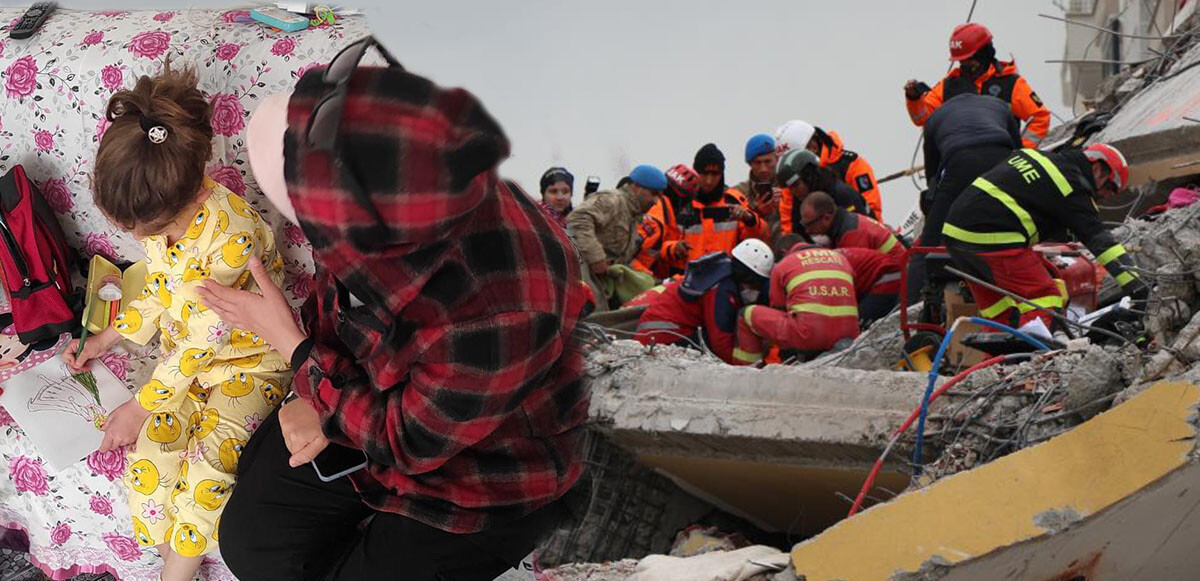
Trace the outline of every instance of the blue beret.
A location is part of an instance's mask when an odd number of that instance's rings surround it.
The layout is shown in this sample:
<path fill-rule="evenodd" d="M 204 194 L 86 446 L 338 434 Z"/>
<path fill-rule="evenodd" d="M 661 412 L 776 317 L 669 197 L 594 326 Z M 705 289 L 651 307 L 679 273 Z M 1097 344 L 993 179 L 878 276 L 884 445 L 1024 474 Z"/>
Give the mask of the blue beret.
<path fill-rule="evenodd" d="M 661 191 L 666 189 L 667 185 L 667 180 L 664 173 L 656 167 L 646 164 L 641 164 L 636 167 L 630 172 L 629 177 L 632 182 L 648 189 L 656 191 Z"/>
<path fill-rule="evenodd" d="M 747 141 L 745 149 L 745 161 L 748 163 L 758 156 L 770 153 L 774 151 L 776 146 L 775 141 L 770 135 L 760 133 L 753 136 Z"/>

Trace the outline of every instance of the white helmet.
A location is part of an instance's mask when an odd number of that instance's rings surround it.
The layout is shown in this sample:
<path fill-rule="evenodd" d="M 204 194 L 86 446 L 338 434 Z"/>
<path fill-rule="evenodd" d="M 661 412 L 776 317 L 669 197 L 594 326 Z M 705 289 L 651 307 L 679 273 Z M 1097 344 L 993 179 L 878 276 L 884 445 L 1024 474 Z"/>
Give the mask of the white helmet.
<path fill-rule="evenodd" d="M 768 245 L 763 241 L 756 239 L 746 239 L 733 248 L 731 253 L 734 258 L 752 271 L 764 278 L 769 278 L 774 264 L 774 256 Z"/>
<path fill-rule="evenodd" d="M 815 127 L 807 122 L 800 120 L 790 120 L 779 127 L 775 132 L 774 137 L 776 144 L 776 149 L 777 153 L 783 153 L 793 149 L 806 149 L 815 132 Z"/>

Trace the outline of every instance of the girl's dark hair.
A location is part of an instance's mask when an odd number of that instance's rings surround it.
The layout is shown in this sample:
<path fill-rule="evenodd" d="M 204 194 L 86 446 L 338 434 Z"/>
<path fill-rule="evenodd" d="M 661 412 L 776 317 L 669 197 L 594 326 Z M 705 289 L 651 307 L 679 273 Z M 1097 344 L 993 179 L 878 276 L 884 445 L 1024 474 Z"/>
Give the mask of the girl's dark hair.
<path fill-rule="evenodd" d="M 194 202 L 203 184 L 205 168 L 212 152 L 213 131 L 210 122 L 210 104 L 198 87 L 197 72 L 188 66 L 174 71 L 167 60 L 161 73 L 153 77 L 141 76 L 133 89 L 116 92 L 107 103 L 106 117 L 110 123 L 98 147 L 92 184 L 96 204 L 109 219 L 128 231 L 140 226 L 153 231 L 165 227 Z M 165 139 L 160 143 L 151 140 L 151 134 L 161 137 L 157 127 L 166 129 Z"/>

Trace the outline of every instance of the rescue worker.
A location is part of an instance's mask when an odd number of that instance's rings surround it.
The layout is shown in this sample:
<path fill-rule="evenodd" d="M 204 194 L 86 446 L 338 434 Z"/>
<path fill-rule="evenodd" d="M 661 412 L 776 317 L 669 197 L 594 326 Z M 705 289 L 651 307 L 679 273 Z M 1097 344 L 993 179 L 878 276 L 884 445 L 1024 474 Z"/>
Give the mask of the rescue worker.
<path fill-rule="evenodd" d="M 678 220 L 689 248 L 688 257 L 689 261 L 714 252 L 729 252 L 741 241 L 752 238 L 764 239 L 768 237 L 767 223 L 749 208 L 746 200 L 737 190 L 726 187 L 724 179 L 725 157 L 715 144 L 708 143 L 695 154 L 693 166 L 700 178 L 700 186 L 693 203 L 696 213 L 692 221 Z"/>
<path fill-rule="evenodd" d="M 696 210 L 691 203 L 699 188 L 699 177 L 692 168 L 684 164 L 677 164 L 666 171 L 667 187 L 644 217 L 638 228 L 642 241 L 641 251 L 634 263 L 634 268 L 652 274 L 660 280 L 685 269 L 690 247 L 678 225 L 680 215 L 686 223 L 694 223 Z"/>
<path fill-rule="evenodd" d="M 837 206 L 832 197 L 823 192 L 814 192 L 805 198 L 801 205 L 801 227 L 815 241 L 819 235 L 828 237 L 831 248 L 865 248 L 893 256 L 898 262 L 907 250 L 891 230 L 871 218 L 849 212 Z"/>
<path fill-rule="evenodd" d="M 895 256 L 864 248 L 837 248 L 837 252 L 845 257 L 851 268 L 857 301 L 860 329 L 866 329 L 875 321 L 888 315 L 898 302 L 898 295 L 901 289 L 901 276 L 899 259 Z M 782 237 L 776 250 L 779 258 L 785 257 L 789 249 L 807 244 L 800 235 L 792 233 Z"/>
<path fill-rule="evenodd" d="M 733 364 L 733 351 L 736 341 L 737 317 L 743 305 L 765 302 L 768 284 L 774 262 L 770 248 L 761 240 L 749 239 L 738 244 L 729 254 L 713 253 L 690 263 L 683 279 L 668 282 L 640 318 L 635 338 L 644 344 L 668 344 L 694 342 L 699 338 L 723 361 Z"/>
<path fill-rule="evenodd" d="M 825 192 L 833 198 L 838 206 L 848 211 L 873 217 L 871 209 L 860 194 L 836 177 L 830 170 L 819 166 L 819 161 L 815 154 L 805 149 L 792 149 L 780 156 L 776 171 L 776 180 L 784 189 L 780 204 L 781 233 L 803 233 L 799 212 L 802 201 L 812 192 Z"/>
<path fill-rule="evenodd" d="M 1129 168 L 1121 152 L 1108 144 L 1093 144 L 1082 150 L 1071 150 L 1059 153 L 1042 153 L 1032 149 L 1021 149 L 971 183 L 951 206 L 943 231 L 951 259 L 959 269 L 1045 308 L 1063 308 L 1064 298 L 1032 246 L 1044 240 L 1063 240 L 1068 231 L 1081 241 L 1118 282 L 1124 294 L 1143 304 L 1150 292 L 1135 270 L 1135 263 L 1100 220 L 1095 200 L 1111 197 L 1128 185 Z M 968 281 L 982 317 L 1013 326 L 1020 326 L 1038 317 L 1050 328 L 1052 319 L 1048 313 Z"/>
<path fill-rule="evenodd" d="M 930 177 L 931 202 L 925 214 L 923 228 L 918 242 L 919 246 L 934 247 L 942 245 L 941 231 L 949 208 L 959 193 L 977 177 L 1005 159 L 1013 150 L 1021 147 L 1020 128 L 1007 103 L 989 96 L 963 92 L 949 99 L 931 115 L 924 127 L 924 154 L 926 175 Z M 920 299 L 926 283 L 924 254 L 914 254 L 909 261 L 909 300 L 914 303 Z M 929 289 L 930 293 L 925 295 L 926 304 L 931 305 L 940 289 Z"/>
<path fill-rule="evenodd" d="M 608 281 L 610 292 L 606 292 L 606 279 L 615 279 L 623 275 L 628 265 L 641 249 L 637 228 L 645 212 L 651 208 L 659 193 L 666 188 L 666 178 L 662 171 L 650 165 L 643 164 L 635 167 L 628 177 L 629 181 L 616 190 L 598 192 L 589 197 L 567 217 L 567 234 L 574 244 L 585 267 L 584 274 L 599 301 L 598 310 L 604 310 L 605 297 L 609 299 L 607 306 L 611 308 L 616 297 L 612 291 L 613 281 Z M 611 267 L 618 267 L 614 273 L 609 272 Z"/>
<path fill-rule="evenodd" d="M 769 306 L 751 305 L 744 308 L 738 318 L 737 345 L 733 353 L 734 364 L 749 365 L 762 359 L 768 343 L 778 345 L 781 357 L 787 357 L 791 350 L 806 358 L 831 349 L 841 340 L 857 337 L 859 329 L 857 304 L 851 267 L 845 257 L 835 251 L 802 243 L 793 248 L 773 269 L 770 277 Z"/>
<path fill-rule="evenodd" d="M 912 122 L 919 127 L 924 125 L 935 110 L 952 97 L 965 93 L 983 94 L 999 98 L 1009 104 L 1012 115 L 1026 124 L 1021 136 L 1025 147 L 1037 148 L 1050 130 L 1051 113 L 1017 70 L 1015 62 L 997 61 L 991 32 L 981 24 L 969 23 L 956 26 L 950 38 L 950 60 L 960 64 L 932 89 L 926 84 L 913 79 L 907 82 L 904 87 L 907 108 Z"/>
<path fill-rule="evenodd" d="M 840 179 L 860 194 L 871 208 L 874 216 L 882 219 L 883 215 L 879 188 L 872 167 L 866 159 L 856 152 L 846 150 L 840 137 L 836 132 L 827 132 L 822 129 L 802 120 L 790 120 L 776 130 L 775 138 L 777 150 L 782 153 L 792 149 L 804 148 L 818 156 L 821 166 L 829 169 Z"/>
<path fill-rule="evenodd" d="M 775 182 L 775 170 L 777 161 L 776 142 L 770 135 L 761 133 L 753 136 L 748 140 L 745 149 L 745 161 L 750 167 L 748 179 L 732 187 L 744 196 L 752 210 L 768 223 L 769 241 L 778 240 L 780 232 L 779 202 L 782 196 L 782 191 Z"/>

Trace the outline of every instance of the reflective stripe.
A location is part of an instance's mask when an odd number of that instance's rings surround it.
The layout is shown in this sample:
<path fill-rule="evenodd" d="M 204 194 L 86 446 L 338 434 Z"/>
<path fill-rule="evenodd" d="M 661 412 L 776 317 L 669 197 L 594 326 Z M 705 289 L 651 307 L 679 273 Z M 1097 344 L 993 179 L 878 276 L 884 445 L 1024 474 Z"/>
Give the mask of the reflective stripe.
<path fill-rule="evenodd" d="M 796 313 L 807 313 L 833 317 L 852 316 L 857 318 L 858 312 L 857 306 L 833 306 L 816 303 L 797 303 L 789 306 L 788 311 Z"/>
<path fill-rule="evenodd" d="M 637 326 L 636 331 L 640 332 L 648 330 L 660 330 L 664 329 L 669 330 L 676 330 L 681 328 L 680 326 L 674 323 L 663 321 L 646 321 L 648 322 L 641 323 Z"/>
<path fill-rule="evenodd" d="M 721 232 L 732 231 L 737 230 L 739 222 L 734 221 L 728 222 L 719 222 L 714 224 L 714 232 Z"/>
<path fill-rule="evenodd" d="M 694 225 L 686 228 L 684 231 L 687 234 L 698 234 L 703 232 L 703 225 Z"/>
<path fill-rule="evenodd" d="M 1024 209 L 1008 194 L 984 178 L 980 177 L 975 179 L 972 185 L 984 191 L 1005 205 L 1020 221 L 1028 236 L 1029 242 L 1036 244 L 1038 240 L 1037 230 L 1033 220 L 1029 213 Z"/>
<path fill-rule="evenodd" d="M 1003 297 L 995 303 L 985 308 L 980 309 L 980 316 L 987 318 L 994 318 L 1006 310 L 1015 306 L 1015 301 L 1008 297 Z"/>
<path fill-rule="evenodd" d="M 1027 139 L 1035 145 L 1039 145 L 1044 139 L 1044 137 L 1040 137 L 1033 133 L 1031 129 L 1027 127 L 1022 133 L 1021 136 L 1023 139 Z"/>
<path fill-rule="evenodd" d="M 1138 277 L 1134 272 L 1130 271 L 1126 271 L 1116 276 L 1115 279 L 1119 285 L 1124 286 L 1131 282 Z"/>
<path fill-rule="evenodd" d="M 743 311 L 743 317 L 746 323 L 752 332 L 757 333 L 754 328 L 752 321 L 751 314 L 756 305 L 752 305 L 746 307 Z"/>
<path fill-rule="evenodd" d="M 901 273 L 890 273 L 879 277 L 875 283 L 871 288 L 873 290 L 883 285 L 897 281 L 901 279 Z"/>
<path fill-rule="evenodd" d="M 1036 307 L 1024 302 L 1016 302 L 1017 310 L 1023 314 L 1035 310 L 1039 307 L 1050 309 L 1051 308 L 1062 308 L 1063 304 L 1063 299 L 1061 295 L 1052 295 L 1038 298 L 1029 299 L 1029 302 L 1038 306 Z"/>
<path fill-rule="evenodd" d="M 1074 190 L 1062 173 L 1052 162 L 1039 152 L 1033 149 L 1026 148 L 1021 150 L 1041 166 L 1051 178 L 1063 196 L 1070 195 Z"/>
<path fill-rule="evenodd" d="M 792 278 L 786 285 L 786 291 L 790 293 L 795 287 L 805 282 L 816 279 L 836 279 L 848 282 L 853 283 L 852 275 L 843 271 L 833 270 L 817 270 L 803 273 Z"/>
<path fill-rule="evenodd" d="M 1013 232 L 983 233 L 978 233 L 965 230 L 951 224 L 947 223 L 943 226 L 942 234 L 969 243 L 988 245 L 993 245 L 1017 243 L 1025 243 L 1027 240 L 1025 236 L 1019 233 Z"/>
<path fill-rule="evenodd" d="M 732 353 L 732 358 L 735 360 L 747 363 L 753 363 L 759 361 L 762 357 L 762 353 L 753 353 L 745 351 L 739 348 L 735 348 Z"/>
<path fill-rule="evenodd" d="M 1105 251 L 1097 257 L 1097 262 L 1102 266 L 1106 266 L 1115 259 L 1126 254 L 1126 249 L 1120 244 L 1116 244 Z"/>
<path fill-rule="evenodd" d="M 898 243 L 897 238 L 893 235 L 889 235 L 888 240 L 882 245 L 878 249 L 878 251 L 885 254 L 890 252 Z"/>

